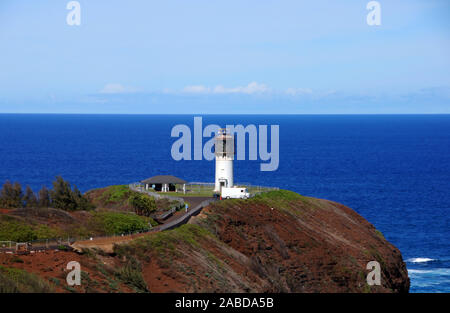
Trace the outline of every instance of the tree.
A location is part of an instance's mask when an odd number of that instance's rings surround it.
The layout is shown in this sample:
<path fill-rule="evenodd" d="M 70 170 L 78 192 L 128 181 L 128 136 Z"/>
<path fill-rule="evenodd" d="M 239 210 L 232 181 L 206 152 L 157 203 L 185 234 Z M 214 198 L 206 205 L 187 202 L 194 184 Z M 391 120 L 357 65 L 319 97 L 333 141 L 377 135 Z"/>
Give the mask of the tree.
<path fill-rule="evenodd" d="M 76 186 L 74 186 L 74 190 L 72 190 L 70 183 L 66 181 L 59 175 L 53 183 L 53 188 L 50 192 L 52 207 L 68 211 L 83 210 L 87 210 L 95 208 L 88 200 L 87 198 L 83 196 Z"/>
<path fill-rule="evenodd" d="M 26 189 L 25 194 L 23 198 L 23 201 L 26 207 L 37 207 L 38 205 L 37 197 L 36 196 L 30 187 L 31 186 L 27 186 Z"/>
<path fill-rule="evenodd" d="M 18 208 L 23 207 L 22 197 L 23 195 L 21 185 L 17 182 L 13 183 L 12 185 L 10 181 L 6 181 L 3 186 L 0 192 L 1 205 L 7 208 Z"/>
<path fill-rule="evenodd" d="M 10 207 L 10 198 L 12 194 L 12 191 L 13 187 L 10 181 L 8 179 L 3 185 L 1 190 L 0 191 L 0 202 L 1 206 L 6 207 Z"/>
<path fill-rule="evenodd" d="M 50 195 L 48 190 L 44 185 L 39 192 L 38 195 L 38 206 L 41 207 L 47 208 L 51 206 Z"/>
<path fill-rule="evenodd" d="M 82 194 L 76 186 L 74 186 L 73 195 L 74 198 L 77 204 L 77 209 L 80 210 L 90 210 L 95 208 L 95 206 L 84 196 Z"/>
<path fill-rule="evenodd" d="M 130 204 L 138 215 L 151 216 L 149 215 L 155 211 L 156 211 L 156 204 L 155 199 L 145 194 L 138 193 L 136 192 L 131 195 L 129 199 Z"/>
<path fill-rule="evenodd" d="M 64 179 L 59 175 L 53 183 L 53 189 L 50 193 L 53 207 L 69 211 L 75 211 L 77 208 L 77 204 L 73 196 L 71 187 L 69 182 L 64 181 Z"/>

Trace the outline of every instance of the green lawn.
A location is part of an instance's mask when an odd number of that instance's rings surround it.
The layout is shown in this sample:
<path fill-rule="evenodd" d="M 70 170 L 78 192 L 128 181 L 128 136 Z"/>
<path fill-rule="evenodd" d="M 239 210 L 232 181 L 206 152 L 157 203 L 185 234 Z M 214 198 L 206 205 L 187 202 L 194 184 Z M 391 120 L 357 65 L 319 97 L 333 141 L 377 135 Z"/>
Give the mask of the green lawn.
<path fill-rule="evenodd" d="M 178 197 L 211 197 L 213 196 L 213 192 L 211 191 L 203 191 L 201 192 L 186 192 L 186 194 L 184 194 L 181 192 L 166 192 L 162 193 L 158 192 L 158 194 L 171 196 Z"/>

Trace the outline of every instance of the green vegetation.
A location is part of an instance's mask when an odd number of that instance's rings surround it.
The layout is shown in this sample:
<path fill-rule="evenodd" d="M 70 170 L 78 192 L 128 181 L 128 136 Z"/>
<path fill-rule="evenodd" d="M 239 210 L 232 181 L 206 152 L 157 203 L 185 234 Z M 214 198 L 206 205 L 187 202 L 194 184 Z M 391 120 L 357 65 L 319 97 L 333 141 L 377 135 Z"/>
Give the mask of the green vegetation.
<path fill-rule="evenodd" d="M 83 210 L 89 210 L 94 208 L 85 196 L 84 197 L 75 185 L 73 189 L 70 184 L 61 177 L 59 175 L 53 183 L 53 190 L 48 191 L 45 186 L 40 190 L 38 196 L 37 196 L 28 185 L 24 194 L 23 194 L 21 185 L 17 182 L 13 184 L 7 180 L 0 191 L 0 206 L 11 209 L 27 207 L 31 208 L 36 207 L 52 207 L 68 211 Z"/>
<path fill-rule="evenodd" d="M 58 216 L 59 213 L 55 209 L 33 208 L 19 209 L 10 214 L 0 214 L 0 241 L 29 242 L 39 240 L 74 237 L 85 237 L 95 235 L 109 235 L 149 230 L 153 226 L 158 226 L 157 222 L 151 218 L 146 216 L 139 216 L 130 212 L 92 211 L 89 213 L 84 213 L 80 224 L 77 219 L 63 225 L 59 225 L 63 220 L 58 217 L 55 221 L 60 227 L 48 226 L 41 221 L 44 219 L 49 221 L 54 216 Z M 64 219 L 68 218 L 67 213 L 61 214 Z"/>
<path fill-rule="evenodd" d="M 27 207 L 37 207 L 38 205 L 38 201 L 36 196 L 32 190 L 29 186 L 27 186 L 25 194 L 23 197 L 24 205 Z"/>
<path fill-rule="evenodd" d="M 184 192 L 165 192 L 162 194 L 175 197 L 212 197 L 214 193 L 213 192 L 213 191 L 204 190 L 202 191 L 189 191 L 185 194 L 182 193 Z"/>
<path fill-rule="evenodd" d="M 39 277 L 34 274 L 25 271 L 20 269 L 12 268 L 7 268 L 0 265 L 0 293 L 46 293 L 53 292 L 53 288 L 45 281 Z"/>
<path fill-rule="evenodd" d="M 134 214 L 130 213 L 110 212 L 94 212 L 91 220 L 91 224 L 92 228 L 99 232 L 110 235 L 117 234 L 134 232 L 139 231 L 145 231 L 149 229 L 149 223 L 156 226 L 156 222 L 149 218 L 138 216 Z"/>
<path fill-rule="evenodd" d="M 130 206 L 136 214 L 144 216 L 149 216 L 157 211 L 163 211 L 168 210 L 173 207 L 179 207 L 179 202 L 163 198 L 157 200 L 153 197 L 147 194 L 133 191 L 126 185 L 116 185 L 100 189 L 92 190 L 87 193 L 88 196 L 97 206 L 107 208 L 128 210 Z"/>
<path fill-rule="evenodd" d="M 88 210 L 93 209 L 92 204 L 81 193 L 76 186 L 72 189 L 70 183 L 64 180 L 62 177 L 58 176 L 53 183 L 53 190 L 50 191 L 52 206 L 56 208 L 68 211 L 84 210 Z"/>
<path fill-rule="evenodd" d="M 157 212 L 167 211 L 174 207 L 180 209 L 181 207 L 178 201 L 164 198 L 156 199 L 149 194 L 132 191 L 127 185 L 116 185 L 104 188 L 91 190 L 85 195 L 98 207 L 116 210 L 129 211 L 132 209 L 136 214 L 144 216 L 151 216 Z"/>
<path fill-rule="evenodd" d="M 270 191 L 259 194 L 247 201 L 258 202 L 285 212 L 295 217 L 301 216 L 302 211 L 298 209 L 298 203 L 300 202 L 304 204 L 308 209 L 313 209 L 319 205 L 316 202 L 311 200 L 307 197 L 306 197 L 294 192 L 286 190 L 273 190 L 275 191 Z"/>
<path fill-rule="evenodd" d="M 223 220 L 223 216 L 216 211 L 216 212 L 206 212 L 202 213 L 205 214 L 207 218 L 199 220 L 198 223 L 207 230 L 213 234 L 217 234 L 217 232 L 216 225 L 219 223 L 217 222 Z"/>
<path fill-rule="evenodd" d="M 106 204 L 111 204 L 125 202 L 127 201 L 129 197 L 132 192 L 127 185 L 112 185 L 114 186 L 109 186 L 100 198 L 101 201 Z"/>
<path fill-rule="evenodd" d="M 253 199 L 257 200 L 261 200 L 267 202 L 282 204 L 285 204 L 286 202 L 293 201 L 305 201 L 306 199 L 305 197 L 300 195 L 300 194 L 290 191 L 286 190 L 274 190 L 276 191 L 271 191 L 262 193 L 254 197 Z"/>
<path fill-rule="evenodd" d="M 57 249 L 61 251 L 68 251 L 68 247 L 63 245 L 58 245 Z"/>
<path fill-rule="evenodd" d="M 142 276 L 142 268 L 140 262 L 133 257 L 129 257 L 127 263 L 122 267 L 115 273 L 117 278 L 121 281 L 127 284 L 133 288 L 137 292 L 148 292 L 148 288 Z"/>
<path fill-rule="evenodd" d="M 214 185 L 212 184 L 202 185 L 204 184 L 188 184 L 186 187 L 186 195 L 182 191 L 176 192 L 164 192 L 164 195 L 179 197 L 212 197 L 214 194 Z M 252 194 L 267 192 L 274 189 L 273 188 L 265 187 L 252 186 L 238 185 L 242 187 L 247 187 L 248 191 Z"/>
<path fill-rule="evenodd" d="M 295 215 L 299 213 L 290 208 L 296 204 L 300 201 L 307 204 L 310 207 L 314 205 L 308 198 L 294 192 L 286 190 L 274 190 L 272 191 L 264 192 L 257 195 L 247 200 L 239 199 L 228 199 L 224 201 L 219 201 L 212 203 L 213 206 L 221 208 L 226 208 L 230 206 L 238 206 L 243 207 L 247 206 L 252 203 L 257 203 L 266 205 L 275 208 L 286 211 L 290 213 Z"/>
<path fill-rule="evenodd" d="M 134 209 L 137 215 L 150 216 L 150 214 L 156 211 L 157 207 L 156 208 L 156 203 L 154 198 L 142 193 L 133 192 L 129 199 L 129 203 Z"/>
<path fill-rule="evenodd" d="M 194 247 L 200 247 L 198 240 L 204 238 L 214 239 L 215 237 L 207 230 L 197 225 L 191 224 L 185 224 L 181 226 L 171 230 L 149 234 L 143 237 L 137 239 L 125 245 L 120 245 L 115 247 L 115 251 L 119 256 L 137 255 L 143 256 L 143 254 L 150 251 L 162 255 L 169 253 L 176 253 L 175 248 L 177 244 L 185 243 Z"/>
<path fill-rule="evenodd" d="M 9 216 L 5 215 L 0 215 L 0 241 L 9 241 L 24 242 L 36 240 L 41 239 L 49 239 L 58 237 L 60 235 L 60 231 L 42 224 L 36 225 L 31 225 L 24 222 L 14 217 Z"/>
<path fill-rule="evenodd" d="M 127 213 L 103 211 L 104 212 L 93 212 L 89 221 L 87 227 L 82 226 L 70 228 L 65 231 L 58 228 L 50 227 L 44 224 L 35 224 L 24 221 L 16 217 L 7 215 L 0 215 L 0 241 L 28 242 L 38 240 L 61 238 L 65 238 L 68 236 L 83 237 L 90 236 L 94 234 L 110 235 L 150 230 L 150 226 L 156 226 L 159 224 L 150 217 L 139 216 L 133 213 Z"/>
<path fill-rule="evenodd" d="M 380 231 L 376 229 L 375 231 L 377 235 L 380 239 L 385 240 L 385 238 L 381 231 Z"/>
<path fill-rule="evenodd" d="M 51 228 L 45 225 L 41 224 L 40 224 L 34 227 L 34 234 L 36 235 L 36 239 L 40 240 L 41 239 L 52 239 L 57 238 L 62 236 L 62 234 L 60 230 L 59 229 Z"/>
<path fill-rule="evenodd" d="M 5 241 L 13 241 L 22 242 L 34 240 L 38 237 L 35 235 L 32 227 L 12 217 L 8 216 L 0 216 L 0 240 Z"/>
<path fill-rule="evenodd" d="M 178 197 L 209 197 L 213 196 L 213 193 L 214 185 L 190 184 L 189 184 L 187 185 L 186 186 L 186 194 L 183 194 L 182 190 L 182 186 L 178 187 L 179 192 L 165 192 L 164 195 L 166 195 Z"/>
<path fill-rule="evenodd" d="M 145 235 L 125 244 L 115 245 L 114 252 L 121 258 L 134 258 L 148 262 L 154 258 L 161 268 L 175 268 L 180 271 L 184 271 L 190 275 L 195 275 L 195 272 L 186 268 L 178 263 L 174 263 L 178 259 L 183 259 L 189 251 L 194 251 L 203 255 L 205 260 L 220 271 L 223 271 L 224 265 L 208 248 L 215 245 L 224 245 L 216 237 L 207 230 L 195 224 L 185 224 L 174 229 Z"/>
<path fill-rule="evenodd" d="M 167 211 L 173 208 L 175 208 L 178 210 L 179 210 L 185 207 L 184 205 L 179 205 L 181 204 L 177 201 L 165 198 L 160 198 L 155 201 L 156 203 L 156 210 L 160 212 L 163 211 Z"/>
<path fill-rule="evenodd" d="M 0 206 L 7 208 L 14 208 L 23 207 L 23 194 L 21 185 L 17 182 L 16 181 L 13 185 L 10 181 L 6 181 L 0 191 Z"/>
<path fill-rule="evenodd" d="M 39 190 L 38 197 L 38 207 L 42 208 L 46 208 L 50 207 L 51 204 L 50 193 L 49 191 L 44 185 L 40 191 Z"/>

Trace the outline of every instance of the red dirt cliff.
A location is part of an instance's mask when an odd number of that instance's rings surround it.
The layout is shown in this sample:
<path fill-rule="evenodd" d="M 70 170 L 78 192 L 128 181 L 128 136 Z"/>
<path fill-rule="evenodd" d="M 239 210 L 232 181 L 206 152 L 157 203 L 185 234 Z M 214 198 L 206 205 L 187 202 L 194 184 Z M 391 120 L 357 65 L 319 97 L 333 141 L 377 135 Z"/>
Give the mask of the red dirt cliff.
<path fill-rule="evenodd" d="M 201 214 L 191 219 L 189 223 L 174 230 L 147 235 L 128 244 L 116 246 L 116 253 L 123 259 L 136 259 L 140 262 L 144 279 L 150 291 L 157 292 L 409 292 L 409 280 L 405 264 L 398 249 L 384 239 L 383 235 L 362 217 L 348 207 L 330 201 L 304 197 L 290 191 L 276 191 L 261 195 L 249 200 L 227 200 L 214 203 L 203 210 Z M 366 267 L 369 261 L 378 261 L 381 267 L 381 286 L 369 286 L 365 280 L 369 271 Z"/>

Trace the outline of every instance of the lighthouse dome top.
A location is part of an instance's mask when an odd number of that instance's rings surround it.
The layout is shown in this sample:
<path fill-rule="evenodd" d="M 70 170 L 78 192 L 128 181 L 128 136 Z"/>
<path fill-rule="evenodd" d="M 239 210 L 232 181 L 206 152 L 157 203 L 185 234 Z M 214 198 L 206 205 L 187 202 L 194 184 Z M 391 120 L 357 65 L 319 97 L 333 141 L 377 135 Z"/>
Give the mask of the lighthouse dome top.
<path fill-rule="evenodd" d="M 221 136 L 230 136 L 232 137 L 230 130 L 227 128 L 220 128 L 218 131 L 217 135 L 218 137 Z"/>

